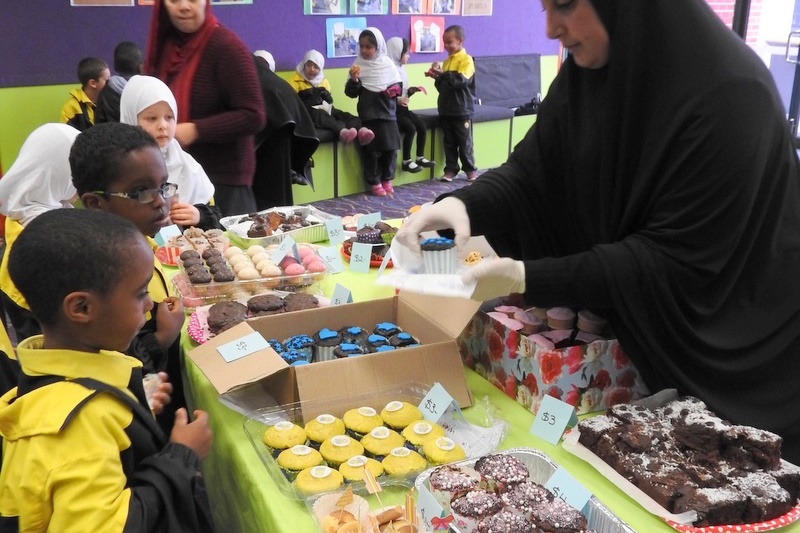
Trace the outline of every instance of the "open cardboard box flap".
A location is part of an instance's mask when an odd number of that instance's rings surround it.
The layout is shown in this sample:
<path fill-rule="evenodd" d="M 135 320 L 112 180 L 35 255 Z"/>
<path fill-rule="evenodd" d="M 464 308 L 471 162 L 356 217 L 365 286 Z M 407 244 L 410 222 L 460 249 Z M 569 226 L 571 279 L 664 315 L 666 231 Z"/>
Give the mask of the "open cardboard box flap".
<path fill-rule="evenodd" d="M 188 354 L 220 394 L 258 382 L 281 404 L 310 399 L 317 400 L 345 395 L 361 395 L 375 393 L 406 382 L 415 382 L 430 386 L 438 381 L 463 408 L 472 404 L 472 400 L 465 378 L 456 338 L 478 308 L 478 303 L 470 300 L 434 297 L 408 293 L 395 297 L 250 319 L 214 337 Z M 419 339 L 422 346 L 294 367 L 289 367 L 273 349 L 267 348 L 228 363 L 216 349 L 256 330 L 266 339 L 274 338 L 281 340 L 302 333 L 310 335 L 324 327 L 336 329 L 356 324 L 370 331 L 381 321 L 393 322 Z"/>

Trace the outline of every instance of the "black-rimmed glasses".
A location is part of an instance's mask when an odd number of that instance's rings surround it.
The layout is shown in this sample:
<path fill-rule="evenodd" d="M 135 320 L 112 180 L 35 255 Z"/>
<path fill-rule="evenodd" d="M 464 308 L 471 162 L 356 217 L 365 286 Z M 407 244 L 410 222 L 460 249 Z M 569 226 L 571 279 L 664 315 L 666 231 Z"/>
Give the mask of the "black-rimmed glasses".
<path fill-rule="evenodd" d="M 148 189 L 130 193 L 103 191 L 90 191 L 94 194 L 98 194 L 106 196 L 112 196 L 134 200 L 144 204 L 152 203 L 158 195 L 167 200 L 176 194 L 178 188 L 178 184 L 166 183 L 156 189 Z"/>

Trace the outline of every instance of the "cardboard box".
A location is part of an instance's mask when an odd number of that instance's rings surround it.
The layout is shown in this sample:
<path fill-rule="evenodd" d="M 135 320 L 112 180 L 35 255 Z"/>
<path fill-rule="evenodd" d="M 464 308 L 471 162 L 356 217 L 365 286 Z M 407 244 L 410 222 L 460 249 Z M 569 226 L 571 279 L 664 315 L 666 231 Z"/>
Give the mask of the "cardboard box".
<path fill-rule="evenodd" d="M 255 318 L 224 332 L 187 354 L 198 366 L 221 395 L 255 383 L 262 387 L 281 405 L 309 399 L 321 400 L 349 395 L 366 395 L 393 388 L 401 383 L 414 382 L 429 386 L 438 381 L 463 408 L 472 404 L 472 398 L 465 380 L 463 365 L 456 338 L 478 308 L 478 303 L 462 299 L 445 299 L 408 293 L 399 296 L 371 301 Z M 297 334 L 311 335 L 324 327 L 335 329 L 353 325 L 372 331 L 378 322 L 392 322 L 419 339 L 422 346 L 294 367 L 289 366 L 269 347 L 229 363 L 217 351 L 218 347 L 256 331 L 267 339 L 274 338 L 282 340 Z"/>
<path fill-rule="evenodd" d="M 649 394 L 638 371 L 624 353 L 616 339 L 597 340 L 588 344 L 557 349 L 548 349 L 535 343 L 522 333 L 508 328 L 484 312 L 478 311 L 457 339 L 465 365 L 472 368 L 532 412 L 536 413 L 544 395 L 548 394 L 574 406 L 578 414 L 600 411 L 615 403 L 627 403 Z"/>

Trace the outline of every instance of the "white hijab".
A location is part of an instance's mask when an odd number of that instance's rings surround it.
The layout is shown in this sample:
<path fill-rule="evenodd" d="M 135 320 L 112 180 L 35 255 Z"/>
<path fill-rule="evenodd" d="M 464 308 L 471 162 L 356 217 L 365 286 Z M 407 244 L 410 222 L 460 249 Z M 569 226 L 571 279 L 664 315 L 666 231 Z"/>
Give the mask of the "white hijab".
<path fill-rule="evenodd" d="M 402 78 L 393 60 L 388 57 L 386 43 L 380 30 L 374 27 L 368 27 L 363 31 L 369 31 L 374 35 L 377 42 L 377 47 L 376 52 L 373 58 L 368 60 L 363 58 L 360 52 L 358 57 L 353 64 L 359 66 L 361 70 L 359 77 L 363 87 L 370 91 L 377 92 L 383 91 L 393 84 L 402 82 Z"/>
<path fill-rule="evenodd" d="M 70 201 L 75 199 L 77 192 L 72 182 L 69 160 L 69 152 L 74 141 L 80 132 L 67 124 L 49 123 L 36 128 L 25 140 L 16 159 L 6 174 L 0 180 L 0 212 L 24 226 L 41 214 L 47 211 L 64 207 L 72 207 Z"/>
<path fill-rule="evenodd" d="M 392 37 L 386 42 L 387 50 L 387 54 L 394 63 L 400 74 L 403 85 L 403 89 L 402 96 L 407 96 L 409 85 L 408 75 L 405 66 L 401 63 L 401 59 L 403 50 L 403 39 L 400 37 Z"/>
<path fill-rule="evenodd" d="M 179 142 L 173 138 L 166 147 L 162 149 L 169 176 L 169 182 L 177 184 L 180 201 L 192 204 L 208 204 L 213 196 L 215 191 L 214 187 L 201 165 L 190 155 L 181 149 Z M 167 85 L 157 78 L 149 76 L 136 75 L 129 80 L 122 92 L 120 106 L 120 121 L 125 124 L 138 125 L 138 114 L 145 109 L 161 101 L 167 102 L 174 114 L 177 123 L 178 117 L 177 104 L 173 94 Z"/>
<path fill-rule="evenodd" d="M 305 53 L 302 61 L 296 67 L 297 72 L 308 82 L 314 87 L 316 87 L 324 80 L 324 67 L 325 61 L 323 56 L 319 51 L 312 49 Z M 319 67 L 319 72 L 316 77 L 309 79 L 304 72 L 304 66 L 309 61 L 311 61 Z"/>
<path fill-rule="evenodd" d="M 276 67 L 275 62 L 273 55 L 269 52 L 265 50 L 258 50 L 254 52 L 255 57 L 260 57 L 266 60 L 268 64 L 271 71 L 274 72 Z"/>

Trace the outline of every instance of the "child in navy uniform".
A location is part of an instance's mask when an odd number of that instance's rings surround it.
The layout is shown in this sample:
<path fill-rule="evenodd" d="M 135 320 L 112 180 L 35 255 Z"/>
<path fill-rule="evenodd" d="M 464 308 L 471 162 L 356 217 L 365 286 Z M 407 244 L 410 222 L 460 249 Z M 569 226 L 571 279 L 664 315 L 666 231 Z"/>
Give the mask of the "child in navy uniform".
<path fill-rule="evenodd" d="M 471 119 L 474 111 L 474 62 L 463 47 L 464 31 L 461 26 L 454 25 L 446 28 L 443 37 L 444 46 L 449 55 L 439 69 L 435 63 L 427 74 L 435 79 L 435 86 L 439 92 L 438 103 L 439 123 L 442 129 L 445 158 L 445 166 L 442 181 L 452 181 L 459 171 L 459 160 L 469 182 L 477 178 L 477 168 L 475 164 Z"/>
<path fill-rule="evenodd" d="M 141 361 L 118 352 L 126 348 L 145 321 L 144 315 L 154 306 L 147 289 L 153 273 L 153 251 L 137 227 L 118 216 L 98 211 L 59 209 L 41 214 L 21 233 L 9 257 L 9 272 L 42 326 L 43 336 L 32 337 L 19 344 L 17 354 L 22 370 L 19 385 L 0 399 L 0 430 L 3 440 L 3 464 L 0 473 L 0 513 L 7 521 L 16 519 L 20 531 L 92 531 L 213 532 L 200 470 L 200 461 L 210 450 L 211 436 L 206 413 L 195 410 L 195 420 L 189 424 L 186 410 L 179 410 L 168 442 L 150 413 L 142 384 Z"/>
<path fill-rule="evenodd" d="M 402 80 L 399 72 L 393 61 L 388 57 L 386 44 L 381 32 L 376 28 L 370 27 L 361 32 L 359 39 L 359 56 L 351 67 L 345 89 L 345 94 L 352 98 L 358 98 L 357 110 L 362 122 L 374 132 L 375 138 L 364 150 L 363 157 L 364 177 L 371 189 L 372 195 L 385 196 L 394 192 L 392 184 L 395 174 L 398 150 L 400 146 L 400 142 L 396 116 L 397 98 L 402 92 Z"/>

